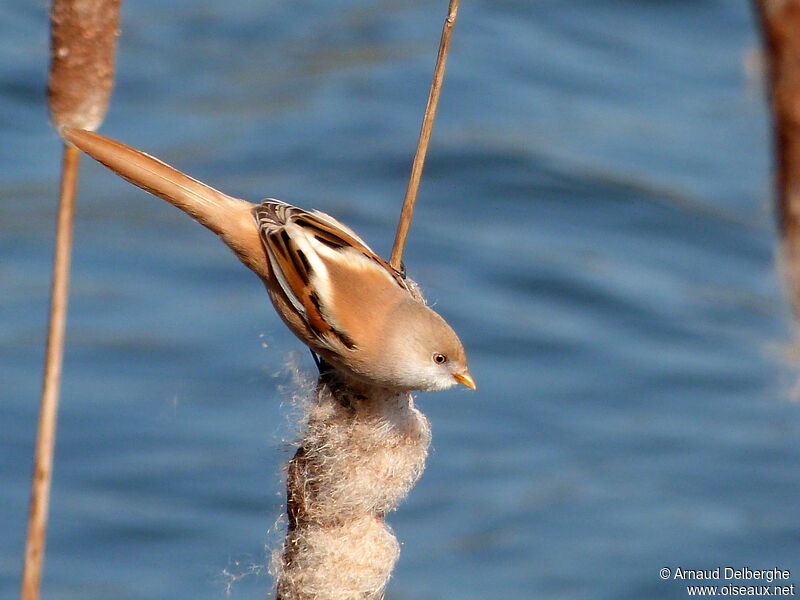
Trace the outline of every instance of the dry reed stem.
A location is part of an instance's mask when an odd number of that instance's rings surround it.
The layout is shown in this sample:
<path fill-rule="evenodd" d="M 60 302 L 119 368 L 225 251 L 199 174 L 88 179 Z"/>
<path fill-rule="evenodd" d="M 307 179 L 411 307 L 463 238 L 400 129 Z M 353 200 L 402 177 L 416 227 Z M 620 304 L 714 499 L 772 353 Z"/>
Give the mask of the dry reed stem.
<path fill-rule="evenodd" d="M 447 17 L 443 26 L 438 54 L 433 77 L 410 175 L 401 213 L 389 262 L 394 269 L 401 270 L 402 256 L 413 213 L 416 200 L 439 99 L 453 30 L 456 22 L 459 0 L 450 0 Z"/>
<path fill-rule="evenodd" d="M 35 600 L 39 595 L 43 558 L 44 554 L 57 415 L 68 299 L 69 271 L 72 237 L 72 227 L 80 152 L 76 148 L 65 146 L 64 151 L 59 206 L 57 219 L 55 252 L 52 278 L 51 301 L 41 403 L 34 460 L 34 468 L 20 598 L 24 600 Z"/>
<path fill-rule="evenodd" d="M 796 318 L 800 317 L 800 0 L 757 0 L 754 4 L 762 26 L 768 70 L 768 91 L 772 110 L 774 143 L 776 209 L 781 237 L 780 257 L 790 301 Z"/>
<path fill-rule="evenodd" d="M 68 299 L 69 275 L 75 200 L 80 154 L 78 149 L 65 144 L 64 148 L 52 278 L 51 299 L 40 411 L 35 451 L 28 525 L 20 594 L 21 600 L 35 600 L 39 597 L 46 536 L 55 439 Z M 93 129 L 99 125 L 106 112 L 113 83 L 115 44 L 118 31 L 120 0 L 54 0 L 51 9 L 51 61 L 48 85 L 48 103 L 53 124 L 58 130 L 70 124 Z"/>

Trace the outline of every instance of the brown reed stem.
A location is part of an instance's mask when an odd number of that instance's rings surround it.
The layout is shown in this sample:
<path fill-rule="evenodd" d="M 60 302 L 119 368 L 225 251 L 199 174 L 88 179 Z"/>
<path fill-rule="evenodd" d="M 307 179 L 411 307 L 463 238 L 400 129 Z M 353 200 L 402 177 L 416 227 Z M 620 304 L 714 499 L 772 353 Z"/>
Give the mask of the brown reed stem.
<path fill-rule="evenodd" d="M 394 269 L 401 270 L 402 256 L 413 213 L 437 108 L 443 80 L 452 33 L 456 22 L 459 0 L 450 0 L 448 14 L 443 26 L 438 54 L 418 142 L 393 246 L 389 263 Z"/>
<path fill-rule="evenodd" d="M 766 65 L 768 69 L 767 87 L 772 110 L 775 166 L 774 183 L 776 198 L 776 208 L 781 239 L 781 259 L 791 304 L 796 318 L 800 318 L 800 0 L 755 0 L 754 6 L 760 19 L 764 41 Z"/>
<path fill-rule="evenodd" d="M 59 209 L 57 219 L 54 263 L 52 277 L 51 302 L 41 404 L 35 453 L 32 488 L 20 599 L 25 600 L 36 600 L 39 596 L 46 533 L 58 405 L 65 333 L 74 209 L 80 153 L 77 148 L 65 145 L 64 149 Z"/>
<path fill-rule="evenodd" d="M 53 124 L 58 130 L 70 126 L 93 129 L 99 126 L 106 112 L 113 83 L 116 44 L 121 0 L 54 0 L 51 7 L 51 58 L 48 85 L 48 103 Z M 78 175 L 80 150 L 66 143 L 64 147 L 51 294 L 51 299 L 40 411 L 35 451 L 28 525 L 20 594 L 21 600 L 37 600 L 40 592 L 46 535 L 64 344 L 75 199 Z"/>

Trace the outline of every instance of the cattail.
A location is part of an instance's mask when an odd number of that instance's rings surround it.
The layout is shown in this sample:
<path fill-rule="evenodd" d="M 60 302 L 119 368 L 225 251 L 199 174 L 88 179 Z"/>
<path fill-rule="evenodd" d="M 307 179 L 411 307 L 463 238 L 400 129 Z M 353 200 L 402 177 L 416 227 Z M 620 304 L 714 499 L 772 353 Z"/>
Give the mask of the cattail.
<path fill-rule="evenodd" d="M 115 44 L 118 33 L 120 0 L 54 0 L 51 9 L 51 61 L 48 90 L 49 105 L 52 122 L 57 129 L 72 125 L 92 129 L 98 127 L 106 113 L 113 84 Z M 65 144 L 64 148 L 52 278 L 51 301 L 40 411 L 34 460 L 34 471 L 21 588 L 21 600 L 36 600 L 39 595 L 46 534 L 60 383 L 63 355 L 74 210 L 80 152 L 75 148 Z"/>
<path fill-rule="evenodd" d="M 51 61 L 48 88 L 49 109 L 53 124 L 58 129 L 67 126 L 90 130 L 95 130 L 101 123 L 107 110 L 114 81 L 116 39 L 119 33 L 119 17 L 121 0 L 54 0 L 51 10 Z"/>

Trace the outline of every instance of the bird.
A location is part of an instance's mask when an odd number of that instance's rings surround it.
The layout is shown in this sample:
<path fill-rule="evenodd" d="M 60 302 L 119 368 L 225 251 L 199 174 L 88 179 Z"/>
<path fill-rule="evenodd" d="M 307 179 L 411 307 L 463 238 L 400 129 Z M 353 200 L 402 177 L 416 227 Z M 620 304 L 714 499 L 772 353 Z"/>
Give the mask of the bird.
<path fill-rule="evenodd" d="M 447 322 L 423 302 L 413 296 L 404 276 L 379 257 L 356 233 L 329 215 L 318 211 L 308 211 L 278 200 L 267 199 L 253 210 L 276 284 L 270 289 L 275 307 L 290 329 L 314 351 L 327 361 L 362 382 L 399 390 L 442 390 L 459 383 L 475 389 L 474 380 L 468 370 L 466 355 L 461 341 Z"/>
<path fill-rule="evenodd" d="M 276 311 L 288 328 L 318 356 L 353 383 L 375 386 L 398 392 L 443 390 L 461 384 L 476 390 L 462 342 L 449 324 L 423 300 L 407 277 L 376 254 L 353 230 L 326 213 L 301 208 L 269 197 L 257 205 L 221 193 L 151 156 L 115 140 L 93 132 L 67 127 L 61 129 L 62 137 L 132 183 L 178 206 L 221 237 L 242 261 L 262 279 Z"/>

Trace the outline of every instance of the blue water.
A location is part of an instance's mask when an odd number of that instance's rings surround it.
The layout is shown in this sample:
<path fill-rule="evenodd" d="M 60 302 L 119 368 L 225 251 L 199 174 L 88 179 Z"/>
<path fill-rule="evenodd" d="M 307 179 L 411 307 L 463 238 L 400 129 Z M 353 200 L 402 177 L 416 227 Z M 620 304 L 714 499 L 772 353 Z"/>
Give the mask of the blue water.
<path fill-rule="evenodd" d="M 794 398 L 797 374 L 788 356 L 792 328 L 774 264 L 775 233 L 770 203 L 768 122 L 758 77 L 758 41 L 748 3 L 725 0 L 694 2 L 471 0 L 463 3 L 406 259 L 409 271 L 464 339 L 479 389 L 420 395 L 419 404 L 432 421 L 434 441 L 427 472 L 390 521 L 404 545 L 387 597 L 391 600 L 432 600 L 685 598 L 683 584 L 658 578 L 661 566 L 789 568 L 800 584 L 800 406 Z M 76 230 L 69 326 L 43 597 L 65 599 L 263 598 L 272 582 L 258 567 L 281 536 L 272 529 L 282 505 L 281 469 L 295 434 L 286 365 L 293 355 L 310 375 L 312 360 L 276 318 L 261 285 L 214 237 L 180 213 L 85 160 L 83 166 Z M 276 1 L 146 0 L 124 4 L 117 88 L 103 132 L 141 148 L 232 194 L 255 201 L 269 195 L 334 214 L 388 254 L 422 112 L 445 6 L 409 0 Z M 46 321 L 60 146 L 46 119 L 43 87 L 48 53 L 46 2 L 15 0 L 0 5 L 0 188 L 0 532 L 0 596 L 16 597 L 21 562 Z"/>

